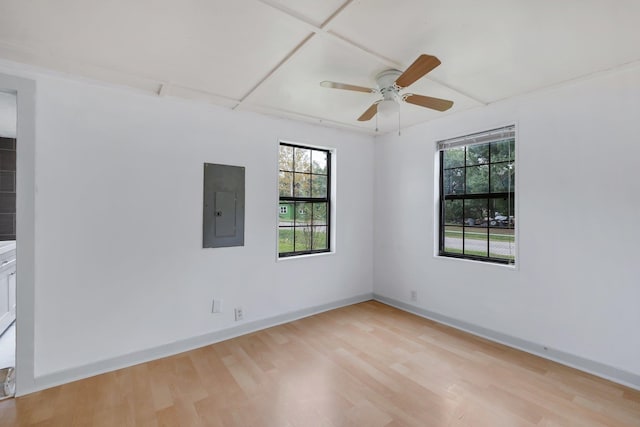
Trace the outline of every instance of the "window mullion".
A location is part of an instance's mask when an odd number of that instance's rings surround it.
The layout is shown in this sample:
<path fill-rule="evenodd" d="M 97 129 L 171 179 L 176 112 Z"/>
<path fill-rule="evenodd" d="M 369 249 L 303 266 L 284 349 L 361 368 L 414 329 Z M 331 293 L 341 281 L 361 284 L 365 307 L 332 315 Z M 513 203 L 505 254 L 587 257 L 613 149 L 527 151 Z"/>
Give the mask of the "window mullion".
<path fill-rule="evenodd" d="M 466 198 L 463 201 L 463 225 L 462 232 L 463 230 L 462 237 L 462 255 L 465 255 L 466 231 L 467 224 L 465 220 L 466 208 Z M 464 152 L 464 191 L 463 193 L 466 197 L 468 189 L 467 186 L 467 161 L 468 147 L 465 147 Z"/>
<path fill-rule="evenodd" d="M 440 230 L 441 230 L 439 238 L 439 251 L 440 253 L 444 252 L 445 248 L 445 235 L 444 231 L 445 227 L 445 208 L 444 185 L 444 151 L 440 151 L 440 181 L 439 185 L 440 191 Z"/>

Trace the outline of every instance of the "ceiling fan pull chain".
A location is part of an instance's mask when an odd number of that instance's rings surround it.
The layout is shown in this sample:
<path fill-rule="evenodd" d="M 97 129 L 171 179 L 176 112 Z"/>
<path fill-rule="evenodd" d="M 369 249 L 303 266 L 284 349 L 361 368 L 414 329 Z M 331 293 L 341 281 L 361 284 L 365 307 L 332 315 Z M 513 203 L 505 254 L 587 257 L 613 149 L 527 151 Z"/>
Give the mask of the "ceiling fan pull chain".
<path fill-rule="evenodd" d="M 378 114 L 376 114 L 376 125 L 375 132 L 377 133 L 379 131 L 378 126 Z"/>

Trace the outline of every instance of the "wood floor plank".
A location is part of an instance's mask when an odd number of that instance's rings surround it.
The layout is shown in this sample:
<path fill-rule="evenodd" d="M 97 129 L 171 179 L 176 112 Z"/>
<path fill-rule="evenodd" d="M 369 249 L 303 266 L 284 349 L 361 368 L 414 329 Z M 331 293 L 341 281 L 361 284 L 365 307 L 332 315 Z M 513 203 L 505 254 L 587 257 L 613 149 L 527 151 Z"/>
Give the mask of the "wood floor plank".
<path fill-rule="evenodd" d="M 483 426 L 528 427 L 555 426 L 640 427 L 640 392 L 404 312 L 378 302 L 370 301 L 320 314 L 177 355 L 71 383 L 0 403 L 0 426 L 100 426 L 323 427 L 353 426 L 382 427 L 442 426 L 451 427 Z"/>

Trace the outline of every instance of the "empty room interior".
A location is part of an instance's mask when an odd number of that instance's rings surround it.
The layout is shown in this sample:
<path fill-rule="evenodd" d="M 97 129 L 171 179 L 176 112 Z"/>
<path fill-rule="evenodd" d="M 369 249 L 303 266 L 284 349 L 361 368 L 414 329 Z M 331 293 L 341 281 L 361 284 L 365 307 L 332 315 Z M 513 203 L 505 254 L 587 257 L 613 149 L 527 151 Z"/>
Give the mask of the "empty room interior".
<path fill-rule="evenodd" d="M 67 1 L 63 2 L 0 0 L 0 330 L 0 416 L 0 426 L 640 426 L 640 180 L 636 172 L 640 156 L 640 2 L 633 0 L 504 1 L 356 0 Z"/>

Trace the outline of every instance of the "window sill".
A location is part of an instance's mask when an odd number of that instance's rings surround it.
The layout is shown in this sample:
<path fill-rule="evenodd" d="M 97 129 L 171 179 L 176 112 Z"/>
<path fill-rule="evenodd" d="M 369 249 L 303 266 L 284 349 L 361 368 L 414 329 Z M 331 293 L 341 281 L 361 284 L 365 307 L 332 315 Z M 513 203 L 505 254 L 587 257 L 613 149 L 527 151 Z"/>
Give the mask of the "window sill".
<path fill-rule="evenodd" d="M 434 258 L 442 260 L 456 261 L 460 262 L 464 262 L 489 266 L 492 266 L 502 268 L 509 270 L 515 271 L 519 270 L 518 263 L 512 264 L 507 264 L 491 262 L 461 258 L 444 256 L 436 254 L 435 253 Z"/>
<path fill-rule="evenodd" d="M 310 254 L 297 255 L 285 257 L 280 257 L 276 255 L 276 262 L 286 261 L 299 259 L 315 257 L 326 256 L 335 254 L 334 250 L 330 251 Z"/>

